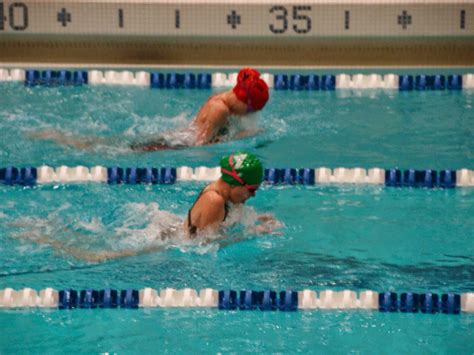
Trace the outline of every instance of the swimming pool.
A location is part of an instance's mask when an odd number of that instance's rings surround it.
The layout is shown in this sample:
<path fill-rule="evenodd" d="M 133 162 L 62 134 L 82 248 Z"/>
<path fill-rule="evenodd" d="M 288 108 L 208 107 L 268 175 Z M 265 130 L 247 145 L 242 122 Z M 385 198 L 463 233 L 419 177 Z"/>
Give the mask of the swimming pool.
<path fill-rule="evenodd" d="M 225 246 L 215 243 L 208 245 L 164 244 L 162 252 L 91 264 L 17 237 L 26 232 L 47 233 L 71 246 L 95 250 L 141 249 L 151 242 L 145 237 L 168 221 L 161 209 L 183 217 L 202 187 L 203 182 L 179 182 L 173 185 L 48 184 L 31 188 L 0 185 L 1 270 L 0 288 L 116 288 L 159 288 L 270 289 L 359 290 L 431 292 L 473 292 L 472 232 L 474 224 L 473 188 L 441 189 L 388 188 L 376 185 L 269 186 L 258 192 L 248 207 L 261 212 L 271 212 L 286 225 L 281 235 L 256 237 L 237 227 L 228 231 L 234 239 L 244 235 L 244 240 Z M 190 120 L 212 90 L 151 90 L 147 88 L 107 86 L 62 87 L 25 87 L 16 83 L 1 83 L 0 130 L 0 165 L 139 166 L 216 166 L 219 157 L 239 149 L 254 150 L 268 167 L 364 167 L 434 169 L 473 169 L 473 91 L 423 91 L 401 92 L 394 90 L 272 91 L 270 101 L 257 120 L 264 133 L 243 140 L 177 151 L 134 153 L 127 144 L 147 134 L 181 127 Z M 215 310 L 149 309 L 135 311 L 87 310 L 69 312 L 34 310 L 0 312 L 0 322 L 4 330 L 0 347 L 4 352 L 23 351 L 45 352 L 52 348 L 84 352 L 139 351 L 196 352 L 253 351 L 276 352 L 318 351 L 323 352 L 368 352 L 375 348 L 398 352 L 428 351 L 470 353 L 474 350 L 472 313 L 460 316 L 342 311 L 312 311 L 295 313 L 219 312 Z M 91 150 L 83 151 L 28 137 L 35 132 L 49 129 L 88 136 L 111 137 L 108 143 Z"/>

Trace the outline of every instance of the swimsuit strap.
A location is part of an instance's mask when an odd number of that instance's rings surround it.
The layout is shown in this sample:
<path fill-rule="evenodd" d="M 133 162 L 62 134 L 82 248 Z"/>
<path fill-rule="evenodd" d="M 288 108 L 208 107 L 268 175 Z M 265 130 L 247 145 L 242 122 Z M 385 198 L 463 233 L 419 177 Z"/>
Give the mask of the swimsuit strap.
<path fill-rule="evenodd" d="M 212 191 L 218 193 L 220 196 L 220 193 L 216 190 L 211 189 L 207 190 L 206 191 L 206 186 L 200 193 L 190 209 L 188 211 L 188 231 L 190 235 L 195 235 L 197 232 L 197 226 L 193 225 L 191 221 L 191 212 L 197 202 L 201 197 L 204 193 L 210 192 Z M 224 214 L 223 223 L 226 219 L 229 211 L 229 207 L 227 202 L 224 206 L 225 212 L 225 216 Z"/>

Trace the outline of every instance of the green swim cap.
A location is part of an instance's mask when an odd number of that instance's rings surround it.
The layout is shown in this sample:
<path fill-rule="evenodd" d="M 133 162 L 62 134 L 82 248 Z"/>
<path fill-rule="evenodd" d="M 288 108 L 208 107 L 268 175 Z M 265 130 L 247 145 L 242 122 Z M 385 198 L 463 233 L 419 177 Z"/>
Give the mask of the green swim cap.
<path fill-rule="evenodd" d="M 257 188 L 261 183 L 263 179 L 263 168 L 259 159 L 253 154 L 246 152 L 238 152 L 221 158 L 220 164 L 222 176 L 222 180 L 231 185 L 255 185 Z"/>

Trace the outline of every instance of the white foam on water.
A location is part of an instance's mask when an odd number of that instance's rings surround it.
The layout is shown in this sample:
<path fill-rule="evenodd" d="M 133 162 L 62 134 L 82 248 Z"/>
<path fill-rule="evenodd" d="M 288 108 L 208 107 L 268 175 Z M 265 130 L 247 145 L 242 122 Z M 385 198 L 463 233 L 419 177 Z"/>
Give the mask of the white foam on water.
<path fill-rule="evenodd" d="M 179 239 L 180 230 L 182 230 L 182 218 L 172 213 L 160 209 L 158 203 L 152 203 L 148 204 L 142 203 L 129 203 L 124 206 L 124 216 L 121 225 L 115 228 L 114 231 L 118 238 L 121 247 L 136 249 L 142 247 L 160 244 L 167 245 L 174 239 Z"/>
<path fill-rule="evenodd" d="M 183 112 L 173 117 L 157 115 L 151 116 L 142 116 L 132 112 L 130 116 L 132 120 L 132 125 L 124 131 L 124 135 L 131 138 L 140 139 L 144 137 L 163 134 L 164 131 L 173 129 L 173 130 L 187 127 L 190 123 L 193 117 L 188 112 Z"/>

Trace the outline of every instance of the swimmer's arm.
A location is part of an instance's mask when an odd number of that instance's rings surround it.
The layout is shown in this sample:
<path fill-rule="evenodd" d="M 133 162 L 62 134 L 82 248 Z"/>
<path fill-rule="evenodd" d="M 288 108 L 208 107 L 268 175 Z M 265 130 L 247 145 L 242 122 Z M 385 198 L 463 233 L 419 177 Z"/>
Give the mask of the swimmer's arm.
<path fill-rule="evenodd" d="M 141 255 L 148 254 L 162 250 L 163 246 L 159 245 L 146 248 L 139 250 L 131 250 L 109 251 L 108 250 L 96 251 L 89 250 L 71 246 L 62 241 L 55 239 L 43 234 L 41 235 L 37 235 L 30 233 L 23 233 L 16 236 L 16 237 L 26 239 L 40 245 L 46 245 L 54 249 L 55 251 L 69 255 L 78 260 L 89 262 L 101 262 L 109 260 Z M 74 237 L 79 238 L 84 237 L 78 232 L 74 233 Z"/>
<path fill-rule="evenodd" d="M 29 133 L 28 136 L 30 139 L 43 140 L 47 140 L 52 141 L 60 145 L 71 147 L 82 150 L 92 149 L 99 145 L 110 143 L 106 138 L 95 137 L 75 136 L 69 135 L 59 131 L 50 129 L 51 130 L 46 130 L 37 132 Z"/>
<path fill-rule="evenodd" d="M 64 252 L 68 254 L 77 259 L 89 262 L 100 262 L 109 260 L 129 257 L 134 256 L 144 255 L 163 250 L 163 246 L 151 246 L 137 251 L 133 250 L 109 251 L 92 251 L 76 248 L 64 248 Z"/>
<path fill-rule="evenodd" d="M 211 141 L 217 130 L 225 125 L 230 114 L 229 108 L 223 103 L 217 102 L 219 103 L 212 103 L 212 107 L 206 112 L 207 117 L 205 117 L 204 123 L 198 126 L 198 130 L 197 145 L 203 145 L 208 143 Z M 196 122 L 203 118 L 197 117 Z"/>

